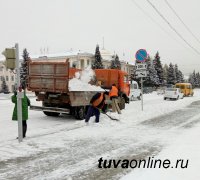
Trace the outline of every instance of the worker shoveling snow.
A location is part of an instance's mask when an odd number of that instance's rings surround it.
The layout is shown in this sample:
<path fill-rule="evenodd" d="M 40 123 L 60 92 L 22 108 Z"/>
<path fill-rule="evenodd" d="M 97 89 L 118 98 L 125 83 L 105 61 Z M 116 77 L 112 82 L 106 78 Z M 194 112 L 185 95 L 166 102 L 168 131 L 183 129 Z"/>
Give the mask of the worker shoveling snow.
<path fill-rule="evenodd" d="M 94 80 L 95 75 L 94 71 L 89 67 L 84 70 L 80 72 L 76 72 L 75 77 L 76 78 L 71 79 L 69 82 L 69 91 L 98 91 L 96 92 L 106 91 L 103 89 L 99 86 L 97 86 L 89 84 L 89 83 L 93 78 Z"/>

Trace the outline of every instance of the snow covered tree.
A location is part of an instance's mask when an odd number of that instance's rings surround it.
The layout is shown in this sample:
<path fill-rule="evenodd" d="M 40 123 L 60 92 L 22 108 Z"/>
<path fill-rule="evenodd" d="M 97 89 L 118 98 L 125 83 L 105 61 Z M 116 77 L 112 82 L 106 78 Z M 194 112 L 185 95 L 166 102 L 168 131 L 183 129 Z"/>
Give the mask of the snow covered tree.
<path fill-rule="evenodd" d="M 169 66 L 167 74 L 168 74 L 167 79 L 167 84 L 175 84 L 176 79 L 175 78 L 175 73 L 174 68 L 171 62 L 169 65 Z"/>
<path fill-rule="evenodd" d="M 193 74 L 190 74 L 188 80 L 189 83 L 191 83 L 193 88 L 195 87 L 194 78 L 193 79 Z"/>
<path fill-rule="evenodd" d="M 178 78 L 177 82 L 182 83 L 185 81 L 184 78 L 183 74 L 179 69 L 178 74 Z"/>
<path fill-rule="evenodd" d="M 184 78 L 182 73 L 179 69 L 177 64 L 175 64 L 174 68 L 175 82 L 176 83 L 183 83 L 184 82 Z"/>
<path fill-rule="evenodd" d="M 152 85 L 157 86 L 161 85 L 160 84 L 160 81 L 158 76 L 157 73 L 156 69 L 155 68 L 153 63 L 151 63 L 151 65 L 149 67 L 149 74 L 150 80 L 152 84 Z"/>
<path fill-rule="evenodd" d="M 157 71 L 155 69 L 154 64 L 149 55 L 146 60 L 147 66 L 148 75 L 144 83 L 145 86 L 150 86 L 150 87 L 154 86 L 158 86 L 160 84 L 159 79 L 157 73 Z"/>
<path fill-rule="evenodd" d="M 1 92 L 6 93 L 8 92 L 8 87 L 5 80 L 5 77 L 2 76 L 2 83 L 1 88 Z"/>
<path fill-rule="evenodd" d="M 195 73 L 195 87 L 198 87 L 198 73 Z"/>
<path fill-rule="evenodd" d="M 99 46 L 97 43 L 95 54 L 95 60 L 93 64 L 92 65 L 92 69 L 104 69 L 104 67 L 102 63 L 102 59 L 99 48 Z"/>
<path fill-rule="evenodd" d="M 25 89 L 27 85 L 27 81 L 28 69 L 28 61 L 30 60 L 29 53 L 28 54 L 26 47 L 23 51 L 22 58 L 23 56 L 23 62 L 21 64 L 20 73 L 20 77 L 22 88 L 23 88 Z"/>
<path fill-rule="evenodd" d="M 195 88 L 197 84 L 197 80 L 195 70 L 194 70 L 192 74 L 190 74 L 188 81 L 188 82 L 192 84 L 193 88 Z"/>
<path fill-rule="evenodd" d="M 164 85 L 168 84 L 167 83 L 168 73 L 168 65 L 166 63 L 163 68 L 163 73 Z"/>
<path fill-rule="evenodd" d="M 111 62 L 110 70 L 111 69 L 119 69 L 120 71 L 121 67 L 121 63 L 120 63 L 118 55 L 117 54 Z"/>
<path fill-rule="evenodd" d="M 175 64 L 174 68 L 175 82 L 175 83 L 179 82 L 179 73 L 178 66 L 179 65 Z"/>
<path fill-rule="evenodd" d="M 200 72 L 196 73 L 196 86 L 199 87 L 200 87 L 200 73 L 198 73 Z"/>
<path fill-rule="evenodd" d="M 150 56 L 148 55 L 145 62 L 146 62 L 147 66 L 147 77 L 146 77 L 144 82 L 144 86 L 152 86 L 150 79 L 149 70 L 150 64 L 151 66 L 151 61 L 152 61 Z"/>
<path fill-rule="evenodd" d="M 159 84 L 162 85 L 164 81 L 164 78 L 163 69 L 160 59 L 159 52 L 157 52 L 155 56 L 153 61 L 155 69 L 157 73 L 157 75 L 159 79 Z"/>

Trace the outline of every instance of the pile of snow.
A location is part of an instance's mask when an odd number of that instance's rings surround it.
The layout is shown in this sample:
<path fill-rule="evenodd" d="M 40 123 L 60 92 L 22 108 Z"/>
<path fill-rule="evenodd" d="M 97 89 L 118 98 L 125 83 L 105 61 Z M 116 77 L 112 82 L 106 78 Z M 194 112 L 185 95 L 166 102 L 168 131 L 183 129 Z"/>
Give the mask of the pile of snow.
<path fill-rule="evenodd" d="M 76 78 L 71 79 L 69 82 L 69 91 L 97 91 L 99 92 L 104 91 L 101 87 L 92 85 L 88 83 L 94 78 L 95 75 L 93 70 L 89 67 L 87 68 L 81 72 L 76 72 L 75 77 Z"/>

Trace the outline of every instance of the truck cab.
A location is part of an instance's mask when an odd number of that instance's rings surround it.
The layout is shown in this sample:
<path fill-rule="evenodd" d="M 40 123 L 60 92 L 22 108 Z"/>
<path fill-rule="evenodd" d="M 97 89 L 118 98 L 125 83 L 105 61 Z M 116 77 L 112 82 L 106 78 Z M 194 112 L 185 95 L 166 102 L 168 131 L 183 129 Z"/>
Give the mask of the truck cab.
<path fill-rule="evenodd" d="M 124 103 L 129 103 L 130 85 L 128 79 L 128 74 L 126 72 L 116 69 L 95 69 L 96 80 L 99 82 L 100 82 L 102 88 L 107 89 L 111 89 L 112 85 L 112 84 L 116 84 L 117 87 L 119 91 L 119 97 L 123 98 Z"/>
<path fill-rule="evenodd" d="M 125 109 L 125 103 L 129 103 L 129 99 L 130 87 L 128 79 L 128 74 L 125 72 L 118 69 L 95 69 L 96 81 L 100 84 L 102 88 L 107 89 L 111 89 L 113 83 L 114 84 L 117 86 L 118 90 L 118 100 L 120 109 Z"/>

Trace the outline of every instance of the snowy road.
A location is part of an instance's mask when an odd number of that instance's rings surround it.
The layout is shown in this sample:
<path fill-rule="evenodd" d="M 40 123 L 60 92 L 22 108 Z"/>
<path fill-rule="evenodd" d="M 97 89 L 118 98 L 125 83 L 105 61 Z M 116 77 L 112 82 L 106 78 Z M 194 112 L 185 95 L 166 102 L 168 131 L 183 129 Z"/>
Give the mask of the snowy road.
<path fill-rule="evenodd" d="M 141 159 L 155 155 L 162 151 L 164 147 L 170 145 L 172 141 L 200 123 L 200 103 L 199 99 L 200 91 L 197 90 L 194 97 L 190 97 L 177 101 L 163 101 L 163 97 L 155 94 L 149 94 L 144 97 L 145 106 L 144 107 L 144 112 L 141 112 L 140 101 L 131 102 L 122 113 L 121 121 L 119 122 L 109 120 L 106 116 L 102 115 L 100 124 L 95 124 L 92 119 L 89 126 L 85 126 L 84 121 L 76 121 L 71 117 L 65 116 L 57 118 L 50 118 L 45 116 L 40 112 L 30 112 L 30 119 L 28 123 L 28 137 L 20 145 L 15 139 L 17 132 L 16 123 L 11 121 L 12 105 L 9 100 L 0 97 L 0 106 L 4 113 L 0 121 L 1 124 L 0 128 L 1 132 L 0 143 L 0 179 L 72 179 L 118 179 L 131 170 L 117 169 L 98 169 L 98 159 L 101 157 L 109 159 Z"/>

